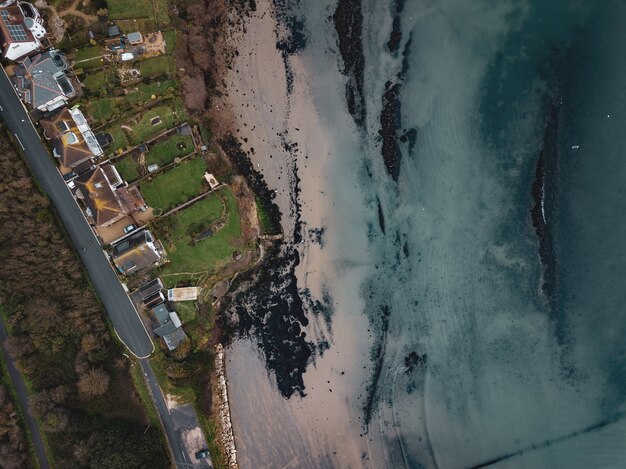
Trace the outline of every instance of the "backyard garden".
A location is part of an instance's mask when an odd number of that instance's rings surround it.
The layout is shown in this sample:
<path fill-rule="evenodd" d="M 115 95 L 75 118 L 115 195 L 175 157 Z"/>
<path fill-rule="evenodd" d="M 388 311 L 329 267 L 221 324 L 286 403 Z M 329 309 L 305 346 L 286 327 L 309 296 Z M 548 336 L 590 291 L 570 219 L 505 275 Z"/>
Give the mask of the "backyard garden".
<path fill-rule="evenodd" d="M 236 201 L 230 188 L 225 186 L 206 197 L 156 223 L 155 231 L 167 251 L 170 262 L 162 267 L 160 274 L 165 283 L 176 282 L 177 277 L 171 275 L 179 273 L 209 273 L 217 271 L 231 261 L 234 252 L 241 248 L 241 226 L 240 217 Z M 212 230 L 209 236 L 207 230 Z"/>
<path fill-rule="evenodd" d="M 202 192 L 204 182 L 203 176 L 206 171 L 206 164 L 202 158 L 193 158 L 185 161 L 180 165 L 158 175 L 150 181 L 141 181 L 140 190 L 147 204 L 154 209 L 157 215 L 165 212 L 189 200 L 198 195 Z"/>
<path fill-rule="evenodd" d="M 144 170 L 139 169 L 143 165 L 137 160 L 140 154 L 138 151 L 134 151 L 115 162 L 115 166 L 125 180 L 131 182 L 139 179 L 142 173 L 146 175 L 148 167 L 155 164 L 160 168 L 175 161 L 178 158 L 189 155 L 194 152 L 194 142 L 190 135 L 179 133 L 173 133 L 146 146 L 148 151 L 144 156 L 143 166 Z"/>

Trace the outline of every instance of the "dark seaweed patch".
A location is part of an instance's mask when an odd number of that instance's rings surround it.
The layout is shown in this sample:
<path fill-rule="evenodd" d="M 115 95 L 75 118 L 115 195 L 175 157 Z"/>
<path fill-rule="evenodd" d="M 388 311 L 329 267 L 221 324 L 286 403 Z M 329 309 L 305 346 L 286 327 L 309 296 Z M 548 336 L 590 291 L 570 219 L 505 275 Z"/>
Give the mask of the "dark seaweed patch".
<path fill-rule="evenodd" d="M 406 373 L 412 373 L 416 368 L 427 364 L 427 354 L 419 355 L 416 351 L 412 351 L 405 357 L 405 361 Z"/>
<path fill-rule="evenodd" d="M 367 427 L 371 421 L 372 414 L 377 396 L 378 386 L 385 354 L 386 346 L 387 334 L 389 327 L 389 318 L 391 311 L 387 305 L 381 306 L 380 321 L 380 337 L 375 349 L 372 354 L 372 359 L 374 363 L 374 368 L 371 381 L 367 388 L 367 399 L 364 408 L 364 426 Z M 367 433 L 367 429 L 364 431 Z"/>
<path fill-rule="evenodd" d="M 397 52 L 401 41 L 402 35 L 400 27 L 400 16 L 396 15 L 393 21 L 392 30 L 389 41 L 387 42 L 387 46 L 389 50 L 393 53 Z"/>
<path fill-rule="evenodd" d="M 262 266 L 247 276 L 245 280 L 254 280 L 254 286 L 235 295 L 227 310 L 227 322 L 225 326 L 228 333 L 252 337 L 265 357 L 268 370 L 274 373 L 279 391 L 284 397 L 288 398 L 295 394 L 305 396 L 305 389 L 302 377 L 317 345 L 307 339 L 302 327 L 307 327 L 308 322 L 302 300 L 298 291 L 295 270 L 299 262 L 299 256 L 295 248 L 284 246 L 276 246 L 271 250 Z M 326 347 L 322 342 L 321 347 Z"/>
<path fill-rule="evenodd" d="M 558 158 L 559 108 L 551 99 L 547 105 L 547 112 L 545 124 L 543 142 L 535 168 L 535 178 L 531 189 L 534 203 L 531 209 L 532 223 L 538 239 L 539 247 L 539 255 L 543 271 L 543 282 L 541 287 L 549 303 L 552 322 L 557 326 L 557 338 L 561 343 L 562 333 L 559 326 L 556 303 L 556 289 L 557 285 L 556 268 L 553 238 L 549 223 L 549 215 L 552 201 L 550 188 L 547 183 L 548 176 L 547 172 L 555 169 Z"/>
<path fill-rule="evenodd" d="M 399 84 L 388 82 L 386 84 L 386 90 L 383 96 L 383 107 L 380 118 L 381 128 L 378 132 L 382 138 L 382 153 L 384 164 L 388 172 L 396 182 L 399 175 L 401 152 L 398 144 L 396 132 L 400 122 L 400 115 Z"/>
<path fill-rule="evenodd" d="M 377 196 L 378 219 L 380 228 L 383 234 L 385 234 L 385 222 L 384 215 L 381 204 L 380 205 L 380 200 Z"/>
<path fill-rule="evenodd" d="M 346 98 L 349 111 L 357 125 L 362 126 L 365 121 L 366 113 L 363 94 L 364 86 L 364 56 L 362 42 L 362 28 L 363 20 L 361 0 L 339 0 L 333 18 L 339 41 L 339 49 L 344 65 L 343 73 L 349 78 L 346 87 Z"/>

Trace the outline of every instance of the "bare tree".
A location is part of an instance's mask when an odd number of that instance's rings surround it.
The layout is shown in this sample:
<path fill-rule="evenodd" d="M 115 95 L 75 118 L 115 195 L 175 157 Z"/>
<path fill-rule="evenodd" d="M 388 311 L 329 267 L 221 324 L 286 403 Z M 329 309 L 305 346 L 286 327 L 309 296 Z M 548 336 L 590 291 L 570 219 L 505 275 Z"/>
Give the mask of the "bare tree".
<path fill-rule="evenodd" d="M 78 388 L 81 394 L 85 396 L 102 396 L 108 389 L 110 380 L 110 376 L 103 369 L 97 368 L 93 368 L 81 375 L 78 381 Z"/>

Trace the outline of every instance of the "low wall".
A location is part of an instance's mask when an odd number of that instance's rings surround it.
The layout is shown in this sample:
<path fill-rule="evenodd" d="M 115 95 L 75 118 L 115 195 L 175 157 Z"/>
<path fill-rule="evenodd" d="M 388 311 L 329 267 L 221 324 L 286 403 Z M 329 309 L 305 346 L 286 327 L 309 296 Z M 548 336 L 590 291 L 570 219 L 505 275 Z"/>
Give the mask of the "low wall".
<path fill-rule="evenodd" d="M 228 467 L 234 469 L 238 468 L 235 442 L 233 430 L 231 421 L 224 362 L 224 352 L 222 344 L 216 345 L 216 369 L 218 377 L 218 390 L 219 408 L 220 436 L 222 444 L 226 451 L 227 461 Z"/>

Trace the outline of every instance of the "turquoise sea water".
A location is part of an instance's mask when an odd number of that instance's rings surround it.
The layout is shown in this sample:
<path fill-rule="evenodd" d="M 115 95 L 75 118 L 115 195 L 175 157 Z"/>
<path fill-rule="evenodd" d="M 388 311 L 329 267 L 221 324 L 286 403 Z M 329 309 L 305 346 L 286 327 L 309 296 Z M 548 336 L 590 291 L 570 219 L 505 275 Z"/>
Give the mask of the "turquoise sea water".
<path fill-rule="evenodd" d="M 310 88 L 317 109 L 337 150 L 328 169 L 336 210 L 351 214 L 324 228 L 325 244 L 338 252 L 333 268 L 342 270 L 343 279 L 358 278 L 359 305 L 368 318 L 373 337 L 362 402 L 353 421 L 369 439 L 363 458 L 349 467 L 466 467 L 549 468 L 626 467 L 626 366 L 626 110 L 626 3 L 541 0 L 367 0 L 346 2 L 363 17 L 349 40 L 361 39 L 362 81 L 346 68 L 346 58 L 332 20 L 338 2 L 275 1 L 284 18 L 295 18 L 306 43 L 297 53 L 309 71 L 321 70 Z M 356 95 L 365 111 L 348 123 L 336 117 Z M 331 305 L 349 294 L 339 281 L 325 287 Z M 342 89 L 356 83 L 346 102 L 330 101 L 331 90 Z M 382 155 L 385 143 L 395 144 L 396 174 Z M 395 106 L 385 114 L 395 123 L 395 132 L 381 121 L 395 83 Z M 341 468 L 332 449 L 322 457 L 326 466 Z M 329 357 L 342 338 L 335 334 L 330 343 Z M 345 395 L 345 401 L 352 406 L 356 396 Z M 328 63 L 336 64 L 336 75 L 328 71 Z M 389 43 L 395 28 L 397 48 Z M 304 389 L 311 396 L 323 391 Z"/>
<path fill-rule="evenodd" d="M 382 347 L 380 376 L 373 375 L 373 420 L 384 418 L 395 423 L 386 431 L 391 466 L 469 467 L 489 463 L 526 467 L 525 458 L 540 455 L 544 467 L 577 467 L 578 451 L 553 456 L 550 448 L 600 432 L 623 434 L 621 422 L 626 387 L 624 362 L 625 300 L 624 190 L 626 179 L 624 159 L 624 4 L 620 2 L 587 3 L 562 1 L 474 2 L 444 1 L 406 1 L 401 14 L 402 40 L 397 54 L 391 54 L 382 39 L 377 18 L 394 16 L 393 3 L 364 2 L 365 102 L 369 117 L 363 134 L 372 137 L 380 111 L 382 82 L 390 80 L 400 83 L 400 133 L 416 129 L 415 147 L 400 143 L 402 155 L 397 183 L 390 182 L 370 141 L 365 162 L 371 175 L 362 179 L 363 187 L 376 187 L 371 196 L 381 201 L 385 232 L 373 230 L 369 242 L 380 260 L 364 289 L 370 296 L 366 309 L 379 330 Z M 542 151 L 544 231 L 540 237 L 532 225 L 531 210 L 538 196 L 532 192 Z M 597 454 L 596 467 L 613 467 L 625 454 Z"/>

